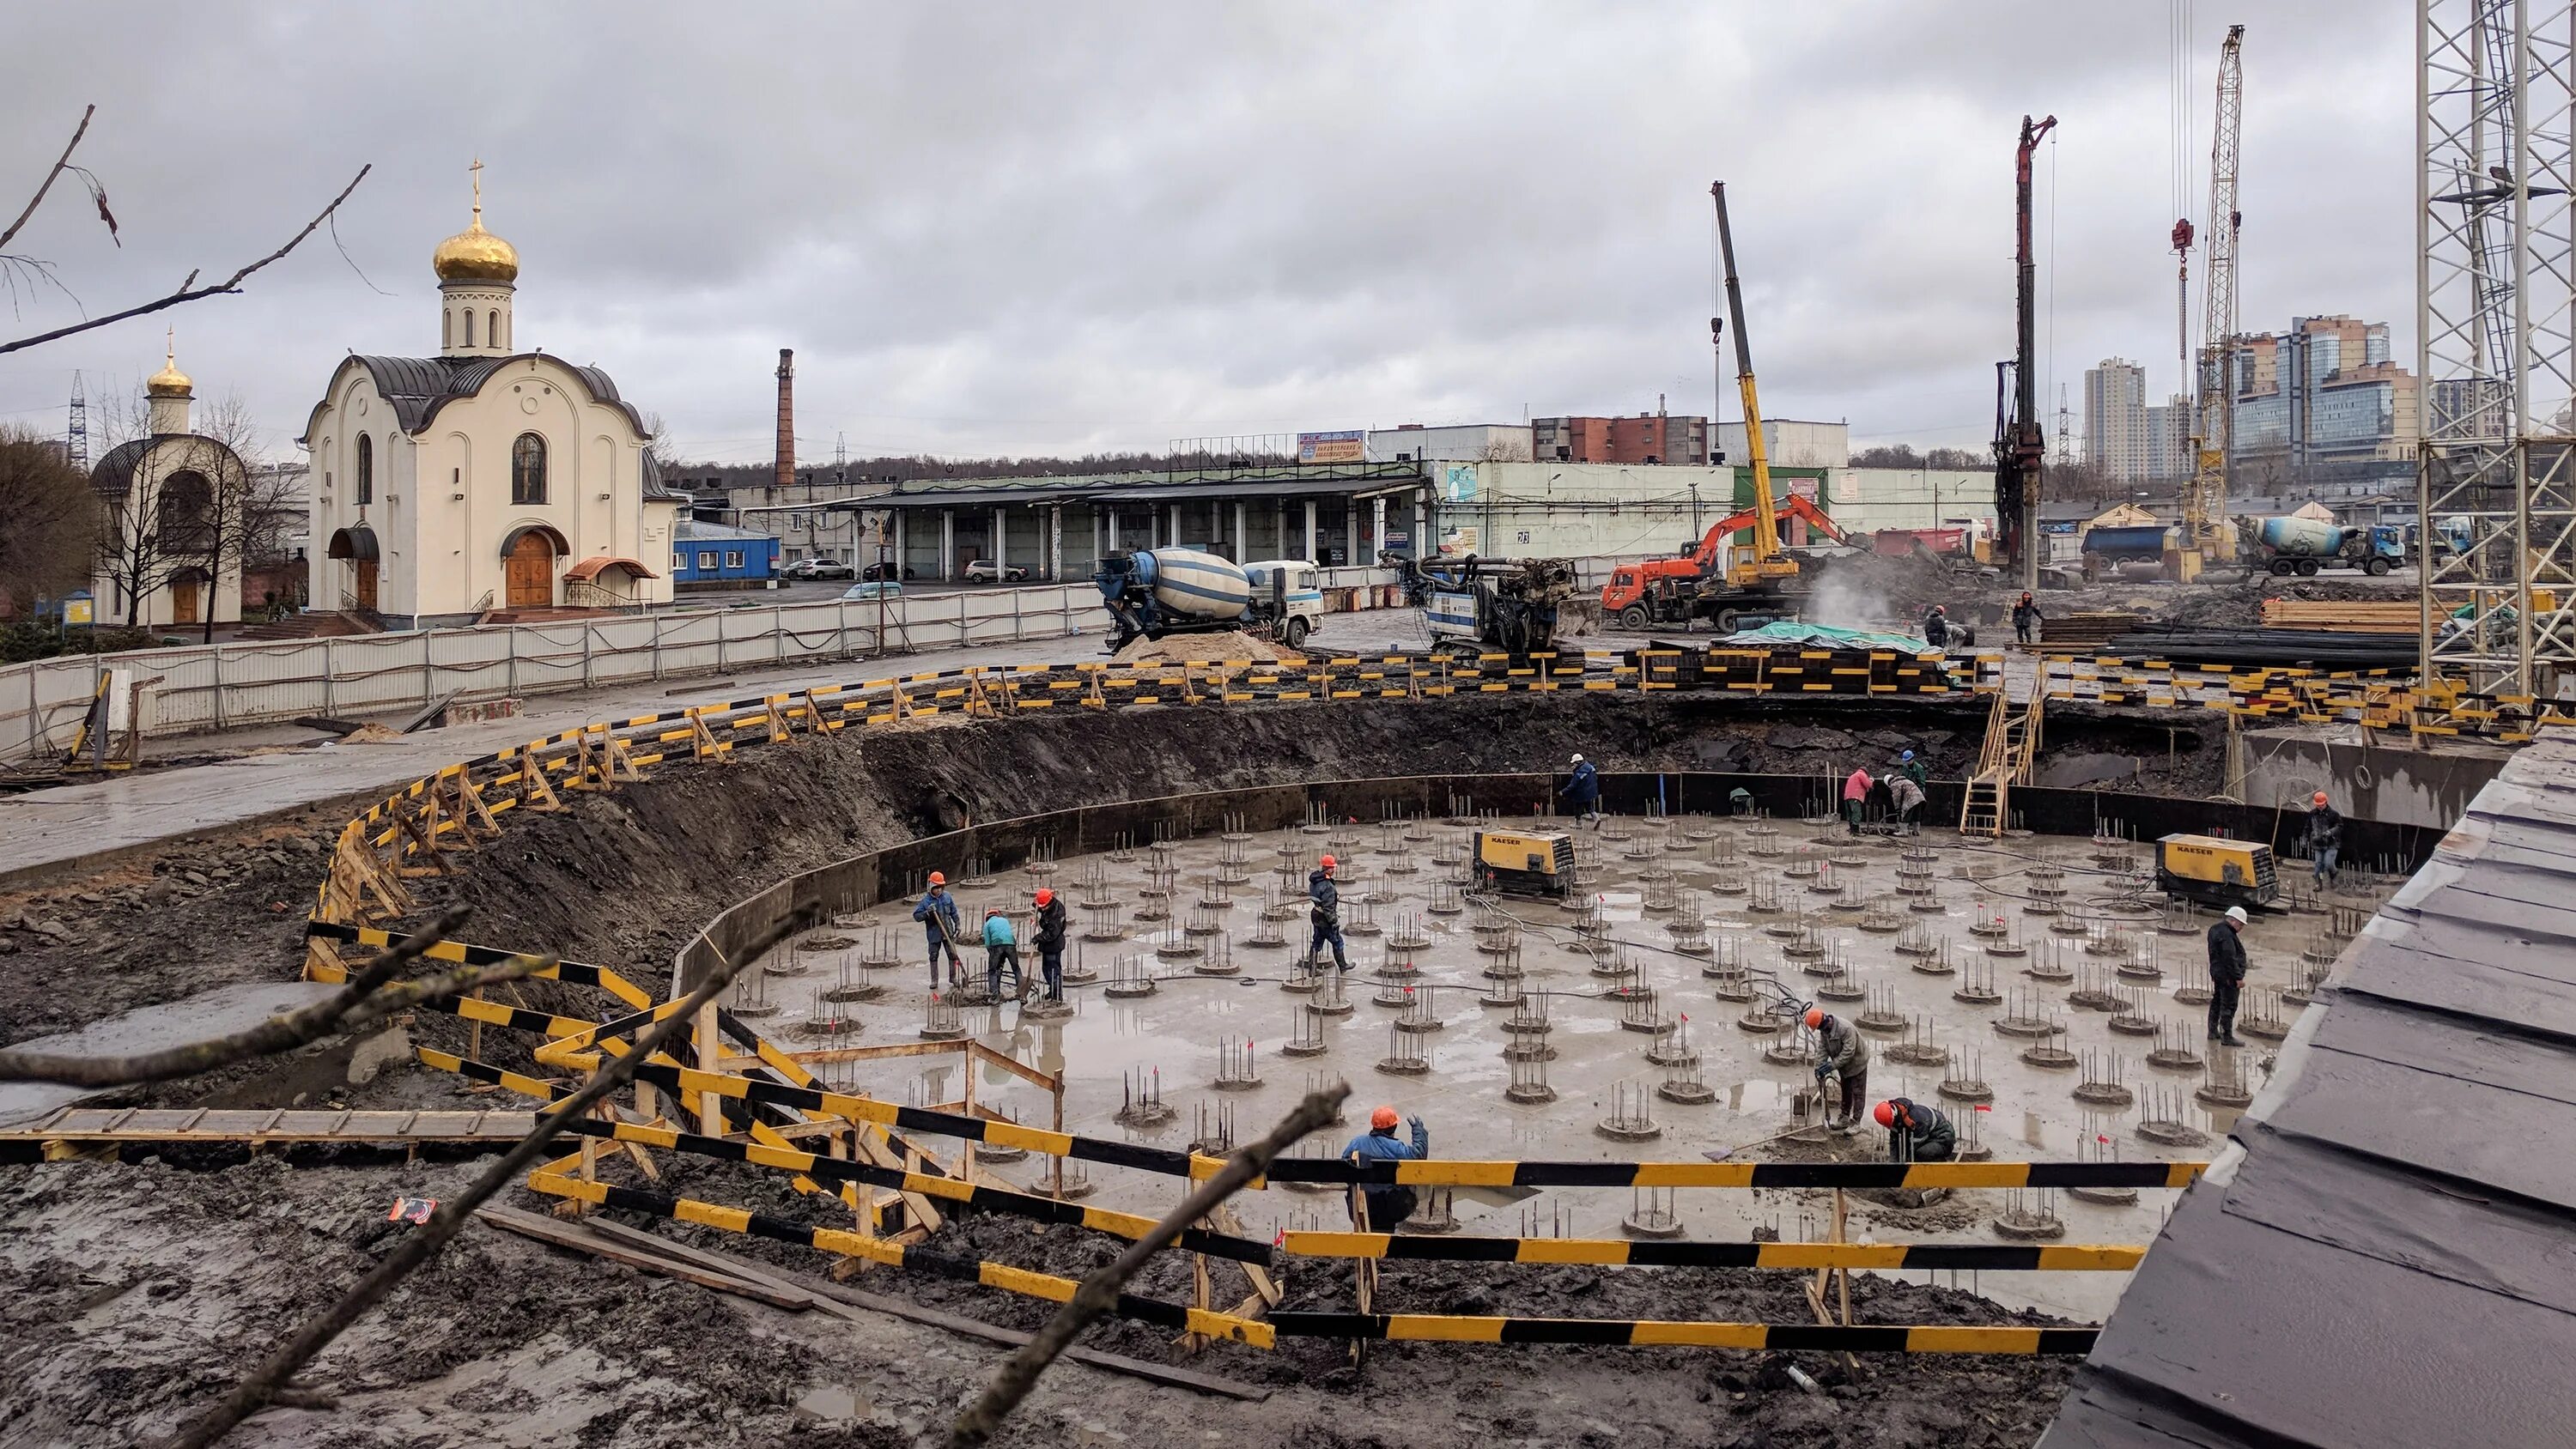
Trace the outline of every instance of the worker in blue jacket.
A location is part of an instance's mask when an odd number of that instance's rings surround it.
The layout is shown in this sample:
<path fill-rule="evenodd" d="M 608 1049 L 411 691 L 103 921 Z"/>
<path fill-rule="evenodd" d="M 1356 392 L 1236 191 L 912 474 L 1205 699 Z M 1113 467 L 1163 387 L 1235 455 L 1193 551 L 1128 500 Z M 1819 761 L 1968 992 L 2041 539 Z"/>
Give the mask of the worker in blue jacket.
<path fill-rule="evenodd" d="M 1398 1114 L 1391 1105 L 1379 1105 L 1372 1114 L 1370 1132 L 1351 1140 L 1342 1155 L 1352 1162 L 1421 1160 L 1428 1157 L 1428 1129 L 1418 1116 L 1407 1119 L 1411 1137 L 1410 1143 L 1397 1139 Z M 1418 1208 L 1418 1197 L 1409 1185 L 1373 1184 L 1362 1187 L 1366 1221 L 1357 1225 L 1361 1231 L 1391 1233 Z"/>
<path fill-rule="evenodd" d="M 1559 793 L 1567 800 L 1574 814 L 1598 827 L 1601 818 L 1598 808 L 1599 786 L 1597 769 L 1580 754 L 1571 755 L 1572 772 L 1569 782 Z"/>
<path fill-rule="evenodd" d="M 1329 943 L 1338 970 L 1347 973 L 1351 969 L 1340 924 L 1338 890 L 1334 880 L 1337 864 L 1334 856 L 1325 853 L 1309 878 L 1311 939 L 1303 960 L 1310 969 L 1318 963 L 1318 953 Z"/>
<path fill-rule="evenodd" d="M 999 908 L 987 908 L 981 934 L 987 951 L 987 995 L 997 1000 L 1001 997 L 1000 979 L 1003 969 L 1007 964 L 1013 980 L 1015 999 L 1026 995 L 1027 979 L 1018 957 L 1016 934 L 1009 916 Z"/>
<path fill-rule="evenodd" d="M 925 924 L 931 975 L 930 988 L 935 992 L 940 986 L 939 963 L 944 949 L 949 964 L 948 981 L 953 988 L 963 980 L 963 966 L 955 943 L 961 932 L 957 903 L 947 891 L 945 874 L 934 870 L 928 878 L 928 891 L 912 912 L 912 919 Z"/>

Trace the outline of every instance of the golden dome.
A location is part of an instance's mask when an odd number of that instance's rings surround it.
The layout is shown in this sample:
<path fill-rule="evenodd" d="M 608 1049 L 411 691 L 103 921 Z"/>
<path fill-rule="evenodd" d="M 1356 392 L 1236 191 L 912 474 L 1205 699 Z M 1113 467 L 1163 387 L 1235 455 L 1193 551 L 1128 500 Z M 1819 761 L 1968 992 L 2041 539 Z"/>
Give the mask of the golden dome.
<path fill-rule="evenodd" d="M 479 158 L 471 168 L 474 174 L 474 200 L 470 228 L 442 241 L 433 253 L 433 269 L 441 282 L 477 281 L 507 284 L 514 282 L 518 272 L 518 254 L 509 242 L 485 230 L 480 217 Z"/>
<path fill-rule="evenodd" d="M 146 395 L 156 397 L 189 397 L 192 391 L 192 378 L 175 367 L 175 342 L 173 336 L 168 342 L 165 354 L 165 368 L 146 379 Z"/>

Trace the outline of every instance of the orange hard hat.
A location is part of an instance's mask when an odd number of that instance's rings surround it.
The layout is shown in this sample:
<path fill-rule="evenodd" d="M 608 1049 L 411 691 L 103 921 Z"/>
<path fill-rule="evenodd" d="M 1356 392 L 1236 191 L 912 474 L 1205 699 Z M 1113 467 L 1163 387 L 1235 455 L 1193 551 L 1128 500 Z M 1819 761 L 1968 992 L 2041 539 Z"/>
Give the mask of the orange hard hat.
<path fill-rule="evenodd" d="M 1390 1129 L 1398 1125 L 1399 1115 L 1391 1105 L 1379 1105 L 1371 1114 L 1371 1125 L 1373 1129 Z"/>
<path fill-rule="evenodd" d="M 1827 1016 L 1821 1009 L 1811 1007 L 1804 1015 L 1804 1022 L 1810 1029 L 1820 1029 Z"/>
<path fill-rule="evenodd" d="M 1054 893 L 1051 888 L 1039 888 L 1034 894 L 1034 903 L 1041 907 L 1049 905 L 1054 900 Z"/>
<path fill-rule="evenodd" d="M 935 887 L 946 885 L 947 879 L 943 872 L 933 871 L 928 878 L 928 884 Z"/>
<path fill-rule="evenodd" d="M 2325 791 L 2317 791 L 2312 796 L 2312 805 L 2322 807 L 2328 803 L 2328 797 Z"/>
<path fill-rule="evenodd" d="M 1875 1120 L 1882 1128 L 1892 1128 L 1894 1124 L 1895 1112 L 1893 1100 L 1879 1102 L 1874 1109 L 1873 1114 Z"/>
<path fill-rule="evenodd" d="M 1328 853 L 1320 856 L 1320 867 L 1324 870 L 1329 872 L 1335 868 L 1337 863 L 1334 856 Z"/>

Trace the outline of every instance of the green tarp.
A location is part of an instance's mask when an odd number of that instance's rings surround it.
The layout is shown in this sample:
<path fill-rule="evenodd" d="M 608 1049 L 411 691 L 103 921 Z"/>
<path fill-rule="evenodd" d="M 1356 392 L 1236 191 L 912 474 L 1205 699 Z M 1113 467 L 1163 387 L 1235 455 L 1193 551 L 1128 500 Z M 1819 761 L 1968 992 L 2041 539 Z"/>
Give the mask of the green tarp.
<path fill-rule="evenodd" d="M 1720 640 L 1720 644 L 1762 647 L 1815 647 L 1845 649 L 1889 649 L 1909 654 L 1942 652 L 1920 638 L 1908 635 L 1842 628 L 1801 622 L 1781 621 L 1760 627 L 1739 631 Z"/>

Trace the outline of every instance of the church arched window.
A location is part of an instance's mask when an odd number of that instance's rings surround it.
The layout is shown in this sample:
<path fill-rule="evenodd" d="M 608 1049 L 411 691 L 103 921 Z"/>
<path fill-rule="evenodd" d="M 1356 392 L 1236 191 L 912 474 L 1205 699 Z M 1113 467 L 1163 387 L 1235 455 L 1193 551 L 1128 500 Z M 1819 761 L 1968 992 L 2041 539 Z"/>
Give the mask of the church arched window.
<path fill-rule="evenodd" d="M 212 546 L 212 518 L 213 490 L 208 478 L 192 469 L 173 473 L 160 488 L 158 503 L 161 548 L 167 553 L 192 553 L 209 551 Z"/>
<path fill-rule="evenodd" d="M 453 308 L 443 310 L 442 347 L 451 348 L 455 345 L 455 313 Z"/>
<path fill-rule="evenodd" d="M 474 315 L 470 307 L 463 310 L 463 325 L 464 333 L 462 345 L 468 348 L 474 347 Z"/>
<path fill-rule="evenodd" d="M 362 506 L 373 502 L 373 451 L 371 437 L 361 432 L 356 443 L 356 467 L 355 502 Z"/>
<path fill-rule="evenodd" d="M 496 309 L 487 313 L 486 345 L 497 348 L 503 345 L 501 337 L 500 314 Z"/>
<path fill-rule="evenodd" d="M 547 501 L 547 451 L 545 441 L 536 433 L 523 433 L 514 441 L 511 458 L 512 503 L 523 505 L 544 505 Z"/>

